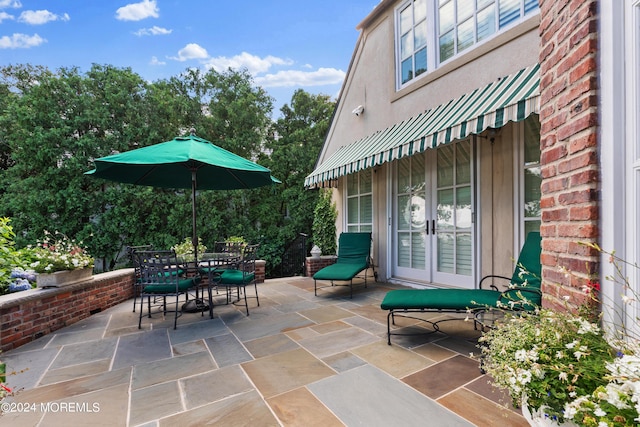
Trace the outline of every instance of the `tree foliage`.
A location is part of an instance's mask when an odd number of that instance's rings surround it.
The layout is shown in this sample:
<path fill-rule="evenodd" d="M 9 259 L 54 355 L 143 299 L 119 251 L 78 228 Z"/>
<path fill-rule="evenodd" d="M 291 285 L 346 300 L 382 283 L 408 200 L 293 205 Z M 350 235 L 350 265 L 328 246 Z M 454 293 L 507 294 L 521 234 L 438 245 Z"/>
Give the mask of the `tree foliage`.
<path fill-rule="evenodd" d="M 198 135 L 230 151 L 269 167 L 282 184 L 267 188 L 221 192 L 200 190 L 197 195 L 197 226 L 200 238 L 207 244 L 233 236 L 242 236 L 248 241 L 262 243 L 260 256 L 268 260 L 268 270 L 279 263 L 285 244 L 301 232 L 310 234 L 317 192 L 303 189 L 304 178 L 312 171 L 328 127 L 333 104 L 328 97 L 296 91 L 289 105 L 282 107 L 283 117 L 274 123 L 271 119 L 273 101 L 263 89 L 255 86 L 249 73 L 230 69 L 223 72 L 190 70 L 169 79 L 147 82 L 130 69 L 94 64 L 86 74 L 73 67 L 52 71 L 44 67 L 27 65 L 8 66 L 0 69 L 0 216 L 11 217 L 18 247 L 35 242 L 46 230 L 59 231 L 85 242 L 99 269 L 108 270 L 118 266 L 126 245 L 152 244 L 159 248 L 168 248 L 191 236 L 191 192 L 121 184 L 100 180 L 83 174 L 93 168 L 92 159 L 173 139 L 194 129 Z"/>

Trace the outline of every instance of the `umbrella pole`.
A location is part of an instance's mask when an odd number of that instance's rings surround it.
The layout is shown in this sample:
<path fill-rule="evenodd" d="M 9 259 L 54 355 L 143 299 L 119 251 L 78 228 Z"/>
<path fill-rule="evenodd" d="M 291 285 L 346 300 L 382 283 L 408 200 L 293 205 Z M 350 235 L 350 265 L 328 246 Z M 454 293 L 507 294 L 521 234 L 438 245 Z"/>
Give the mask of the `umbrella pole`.
<path fill-rule="evenodd" d="M 198 244 L 196 224 L 196 179 L 196 172 L 195 168 L 192 171 L 192 243 L 194 250 L 195 265 L 198 265 Z"/>

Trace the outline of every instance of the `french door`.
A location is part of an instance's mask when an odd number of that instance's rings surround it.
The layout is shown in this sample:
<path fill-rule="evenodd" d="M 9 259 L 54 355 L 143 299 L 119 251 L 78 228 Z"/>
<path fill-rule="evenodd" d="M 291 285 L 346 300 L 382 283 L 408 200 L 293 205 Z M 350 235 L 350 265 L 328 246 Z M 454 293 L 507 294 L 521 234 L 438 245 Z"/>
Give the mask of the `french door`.
<path fill-rule="evenodd" d="M 472 149 L 471 139 L 456 143 L 444 145 L 435 150 L 428 150 L 424 153 L 400 159 L 395 169 L 393 184 L 393 226 L 394 248 L 393 254 L 394 274 L 396 278 L 443 284 L 451 286 L 473 288 L 474 254 L 473 194 Z"/>

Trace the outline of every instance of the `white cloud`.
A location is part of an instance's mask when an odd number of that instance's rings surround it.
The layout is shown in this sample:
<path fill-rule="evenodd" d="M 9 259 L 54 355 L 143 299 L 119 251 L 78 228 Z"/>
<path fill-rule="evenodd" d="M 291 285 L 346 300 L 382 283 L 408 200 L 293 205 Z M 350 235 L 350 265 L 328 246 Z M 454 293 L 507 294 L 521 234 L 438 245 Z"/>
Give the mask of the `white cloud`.
<path fill-rule="evenodd" d="M 6 49 L 27 48 L 34 47 L 46 42 L 47 40 L 42 38 L 37 33 L 32 36 L 24 34 L 18 33 L 14 33 L 11 37 L 7 36 L 0 37 L 0 49 Z"/>
<path fill-rule="evenodd" d="M 69 21 L 70 19 L 69 15 L 66 13 L 62 15 L 58 15 L 51 12 L 47 10 L 38 10 L 36 11 L 30 10 L 21 13 L 18 19 L 19 22 L 28 24 L 33 25 L 40 25 L 45 24 L 48 22 L 60 20 L 63 21 Z"/>
<path fill-rule="evenodd" d="M 147 36 L 164 35 L 171 34 L 173 30 L 164 28 L 158 26 L 154 26 L 150 28 L 143 28 L 133 33 L 136 35 L 139 36 Z"/>
<path fill-rule="evenodd" d="M 159 66 L 166 65 L 166 62 L 160 61 L 156 56 L 152 56 L 151 60 L 150 60 L 149 64 L 153 66 Z"/>
<path fill-rule="evenodd" d="M 116 12 L 116 19 L 126 21 L 139 21 L 150 17 L 159 18 L 159 11 L 156 0 L 144 0 L 139 3 L 134 3 L 118 8 Z"/>
<path fill-rule="evenodd" d="M 21 2 L 18 0 L 0 0 L 0 9 L 9 8 L 21 8 L 22 6 Z"/>
<path fill-rule="evenodd" d="M 217 71 L 223 71 L 229 68 L 236 69 L 241 69 L 246 68 L 250 74 L 257 74 L 267 72 L 273 65 L 292 65 L 293 61 L 289 59 L 284 59 L 270 55 L 264 58 L 244 52 L 231 58 L 222 56 L 220 57 L 210 58 L 205 64 L 208 68 L 212 68 Z"/>
<path fill-rule="evenodd" d="M 345 75 L 344 71 L 333 68 L 319 68 L 318 70 L 309 72 L 308 71 L 290 70 L 280 71 L 274 74 L 268 74 L 264 76 L 255 77 L 255 82 L 262 87 L 287 87 L 300 86 L 304 87 L 339 84 L 343 82 Z"/>
<path fill-rule="evenodd" d="M 9 14 L 5 12 L 0 12 L 0 22 L 1 24 L 3 20 L 12 20 L 16 18 L 14 16 Z"/>
<path fill-rule="evenodd" d="M 182 62 L 187 60 L 196 59 L 206 59 L 208 56 L 207 50 L 197 44 L 193 43 L 189 43 L 183 48 L 179 50 L 177 57 L 170 57 L 168 58 Z"/>

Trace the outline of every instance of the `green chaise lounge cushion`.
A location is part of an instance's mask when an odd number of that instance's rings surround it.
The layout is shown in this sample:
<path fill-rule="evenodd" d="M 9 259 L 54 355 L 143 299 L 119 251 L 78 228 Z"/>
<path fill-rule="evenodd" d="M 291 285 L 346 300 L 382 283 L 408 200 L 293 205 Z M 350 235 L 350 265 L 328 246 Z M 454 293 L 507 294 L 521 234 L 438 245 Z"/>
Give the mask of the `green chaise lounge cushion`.
<path fill-rule="evenodd" d="M 501 292 L 493 290 L 471 289 L 404 289 L 400 290 L 393 290 L 388 292 L 381 304 L 382 310 L 419 310 L 423 309 L 434 310 L 458 310 L 475 309 L 489 307 L 496 307 L 502 296 Z"/>
<path fill-rule="evenodd" d="M 313 278 L 317 280 L 350 280 L 361 271 L 367 268 L 368 264 L 365 260 L 358 262 L 336 262 L 336 263 L 323 268 L 314 274 Z"/>

